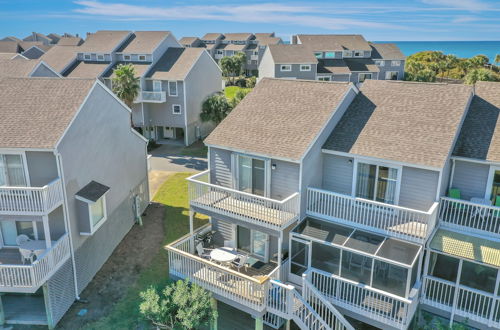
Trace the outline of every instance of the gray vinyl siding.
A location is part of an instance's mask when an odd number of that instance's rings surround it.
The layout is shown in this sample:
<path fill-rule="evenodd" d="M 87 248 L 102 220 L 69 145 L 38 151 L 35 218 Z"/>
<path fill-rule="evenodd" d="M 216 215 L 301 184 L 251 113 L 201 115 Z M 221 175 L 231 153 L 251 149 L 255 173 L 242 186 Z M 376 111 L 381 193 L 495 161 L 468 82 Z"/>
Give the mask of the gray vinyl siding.
<path fill-rule="evenodd" d="M 233 237 L 233 228 L 231 223 L 212 217 L 212 230 L 216 232 L 214 236 L 214 240 L 221 245 L 223 245 L 224 240 L 235 240 L 235 237 Z"/>
<path fill-rule="evenodd" d="M 84 61 L 97 61 L 97 55 L 104 55 L 104 59 L 103 61 L 101 60 L 100 62 L 111 62 L 113 58 L 112 57 L 111 53 L 101 54 L 103 53 L 78 53 L 77 58 L 77 60 Z M 91 59 L 89 60 L 85 60 L 84 58 L 84 54 L 89 54 L 91 55 Z"/>
<path fill-rule="evenodd" d="M 172 47 L 176 47 L 179 48 L 183 46 L 181 45 L 180 45 L 176 39 L 173 34 L 169 34 L 155 50 L 153 51 L 152 56 L 152 62 L 155 63 L 158 61 L 168 48 Z"/>
<path fill-rule="evenodd" d="M 53 324 L 48 326 L 51 328 L 60 321 L 60 320 L 71 306 L 76 299 L 75 294 L 73 271 L 72 261 L 69 258 L 47 282 L 47 293 L 45 300 L 48 305 L 46 307 L 50 314 Z"/>
<path fill-rule="evenodd" d="M 378 66 L 379 70 L 380 70 L 379 75 L 379 80 L 385 80 L 385 78 L 386 72 L 390 71 L 394 71 L 398 72 L 398 80 L 402 80 L 404 76 L 404 65 L 405 61 L 401 59 L 401 65 L 399 66 L 391 66 L 391 60 L 381 60 L 384 62 L 384 66 Z M 378 62 L 378 59 L 374 59 L 374 61 L 377 60 Z"/>
<path fill-rule="evenodd" d="M 186 97 L 185 113 L 188 126 L 186 130 L 186 144 L 190 145 L 191 143 L 195 142 L 198 137 L 195 127 L 199 127 L 201 137 L 205 137 L 210 133 L 214 126 L 212 123 L 203 123 L 200 119 L 200 115 L 203 101 L 209 96 L 222 90 L 222 73 L 220 69 L 207 52 L 203 51 L 198 59 L 191 69 L 184 81 Z"/>
<path fill-rule="evenodd" d="M 489 174 L 489 165 L 484 164 L 455 160 L 455 166 L 452 187 L 461 190 L 461 198 L 465 200 L 469 200 L 473 197 L 484 197 Z"/>
<path fill-rule="evenodd" d="M 263 55 L 258 68 L 259 72 L 259 79 L 266 77 L 274 78 L 275 76 L 275 68 L 274 61 L 270 52 L 269 47 L 267 47 Z"/>
<path fill-rule="evenodd" d="M 184 92 L 183 81 L 177 81 L 177 96 L 169 96 L 168 91 L 168 81 L 162 81 L 162 90 L 166 92 L 166 102 L 162 103 L 149 103 L 145 102 L 143 103 L 144 111 L 144 123 L 148 126 L 157 126 L 176 127 L 185 128 L 185 119 L 184 115 L 186 108 L 184 101 Z M 147 79 L 143 88 L 146 91 L 153 91 L 153 80 Z M 174 114 L 172 108 L 175 103 L 181 106 L 181 114 Z"/>
<path fill-rule="evenodd" d="M 210 147 L 209 150 L 209 156 L 210 162 L 209 166 L 210 170 L 210 183 L 214 184 L 229 188 L 233 188 L 232 172 L 231 174 L 232 168 L 231 163 L 232 159 L 230 151 L 222 149 Z"/>
<path fill-rule="evenodd" d="M 133 62 L 137 62 L 142 63 L 140 62 L 149 63 L 147 62 L 151 63 L 153 59 L 151 54 L 139 53 L 133 53 L 135 54 L 127 53 L 123 53 L 119 54 L 116 54 L 116 61 L 125 62 L 131 61 Z M 147 59 L 143 60 L 139 60 L 139 56 L 141 55 L 145 55 Z M 125 60 L 124 55 L 130 56 L 130 59 Z"/>
<path fill-rule="evenodd" d="M 307 64 L 311 66 L 311 71 L 300 71 L 300 64 L 282 64 L 285 65 L 291 65 L 291 71 L 281 71 L 281 64 L 275 64 L 275 78 L 292 78 L 310 80 L 316 80 L 317 64 Z"/>
<path fill-rule="evenodd" d="M 442 174 L 442 181 L 440 189 L 440 196 L 446 196 L 451 178 L 451 176 L 452 162 L 450 158 L 448 158 L 443 169 Z"/>
<path fill-rule="evenodd" d="M 300 218 L 304 218 L 307 198 L 307 187 L 321 187 L 323 174 L 323 163 L 324 155 L 321 150 L 332 131 L 342 117 L 349 105 L 357 94 L 353 89 L 350 89 L 343 100 L 339 105 L 336 111 L 323 129 L 310 149 L 304 157 L 301 165 L 302 179 L 300 190 L 301 196 Z"/>
<path fill-rule="evenodd" d="M 427 170 L 404 166 L 402 172 L 400 193 L 399 200 L 399 205 L 405 207 L 425 211 L 427 211 L 436 200 L 436 196 L 438 187 L 439 172 L 435 171 Z"/>
<path fill-rule="evenodd" d="M 323 178 L 322 187 L 323 189 L 346 195 L 352 195 L 353 166 L 353 158 L 346 157 L 324 153 L 323 158 Z"/>
<path fill-rule="evenodd" d="M 41 56 L 46 53 L 42 50 L 36 47 L 32 47 L 22 53 L 22 55 L 29 59 L 37 59 L 41 57 Z"/>
<path fill-rule="evenodd" d="M 348 74 L 335 74 L 333 75 L 332 76 L 332 81 L 349 82 L 350 80 L 350 75 Z"/>
<path fill-rule="evenodd" d="M 377 72 L 370 72 L 366 71 L 368 72 L 352 72 L 350 76 L 350 82 L 357 83 L 358 83 L 359 79 L 359 75 L 360 73 L 365 74 L 365 73 L 367 74 L 371 73 L 372 75 L 371 79 L 375 80 L 379 79 L 379 73 Z"/>
<path fill-rule="evenodd" d="M 296 163 L 287 162 L 278 160 L 271 160 L 271 164 L 275 164 L 276 168 L 270 171 L 271 175 L 271 199 L 282 200 L 288 197 L 292 194 L 299 191 L 300 166 Z"/>
<path fill-rule="evenodd" d="M 58 177 L 58 173 L 56 161 L 55 157 L 53 153 L 49 152 L 27 151 L 26 154 L 27 165 L 29 176 L 31 186 L 36 187 L 42 187 L 52 181 Z"/>
<path fill-rule="evenodd" d="M 30 75 L 30 77 L 59 77 L 53 70 L 49 69 L 46 65 L 42 63 L 42 64 L 37 67 Z"/>

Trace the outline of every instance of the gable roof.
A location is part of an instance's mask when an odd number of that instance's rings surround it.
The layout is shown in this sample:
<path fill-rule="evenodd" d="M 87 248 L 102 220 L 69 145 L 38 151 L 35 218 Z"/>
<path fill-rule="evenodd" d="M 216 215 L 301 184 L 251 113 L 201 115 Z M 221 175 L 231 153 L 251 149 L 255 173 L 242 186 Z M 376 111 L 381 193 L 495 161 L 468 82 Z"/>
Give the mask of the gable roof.
<path fill-rule="evenodd" d="M 378 72 L 380 71 L 378 67 L 373 60 L 369 59 L 344 59 L 344 61 L 348 68 L 351 72 L 361 72 L 365 71 L 374 72 Z"/>
<path fill-rule="evenodd" d="M 300 40 L 301 44 L 311 47 L 313 51 L 321 51 L 362 50 L 371 51 L 371 48 L 369 44 L 362 35 L 352 34 L 348 35 L 338 34 L 323 34 L 325 35 L 317 34 L 313 35 L 307 34 L 299 34 L 298 37 Z"/>
<path fill-rule="evenodd" d="M 86 39 L 79 49 L 79 52 L 94 52 L 109 53 L 118 47 L 121 43 L 130 33 L 130 31 L 117 31 L 101 30 L 94 33 L 88 33 Z"/>
<path fill-rule="evenodd" d="M 255 37 L 258 39 L 264 37 L 275 37 L 275 33 L 273 32 L 267 32 L 263 33 L 254 33 Z"/>
<path fill-rule="evenodd" d="M 74 46 L 61 46 L 57 44 L 46 52 L 46 53 L 39 58 L 60 73 L 71 63 L 76 60 L 76 56 L 78 52 L 78 47 Z"/>
<path fill-rule="evenodd" d="M 182 37 L 179 41 L 180 44 L 183 45 L 191 45 L 197 41 L 200 40 L 198 37 Z"/>
<path fill-rule="evenodd" d="M 374 59 L 399 60 L 403 60 L 406 58 L 397 45 L 393 43 L 373 43 L 369 42 L 372 49 L 371 58 Z"/>
<path fill-rule="evenodd" d="M 454 151 L 452 155 L 494 162 L 500 162 L 500 82 L 486 82 L 478 81 L 475 86 L 475 94 L 464 122 L 457 142 Z"/>
<path fill-rule="evenodd" d="M 52 46 L 53 45 L 46 45 L 39 41 L 21 41 L 23 42 L 19 42 L 20 47 L 25 51 L 33 47 L 36 47 L 45 52 L 49 50 Z"/>
<path fill-rule="evenodd" d="M 255 39 L 259 42 L 257 43 L 262 46 L 267 45 L 281 44 L 282 43 L 282 39 L 278 37 L 273 37 L 261 36 L 263 37 L 258 37 Z"/>
<path fill-rule="evenodd" d="M 164 80 L 184 80 L 194 64 L 205 50 L 202 48 L 169 48 L 148 73 L 147 76 L 153 79 Z"/>
<path fill-rule="evenodd" d="M 58 46 L 78 46 L 82 44 L 84 42 L 82 38 L 78 37 L 74 37 L 64 36 L 65 37 L 61 37 L 57 43 Z"/>
<path fill-rule="evenodd" d="M 151 54 L 166 37 L 172 33 L 169 31 L 135 31 L 127 42 L 117 50 L 117 52 L 130 53 Z"/>
<path fill-rule="evenodd" d="M 205 144 L 235 149 L 245 152 L 296 161 L 300 160 L 316 137 L 321 131 L 347 92 L 351 88 L 351 84 L 347 83 L 322 82 L 306 80 L 292 80 L 263 78 L 257 85 L 215 129 L 205 140 Z"/>
<path fill-rule="evenodd" d="M 209 40 L 214 41 L 223 36 L 221 33 L 207 33 L 200 39 L 205 40 Z"/>
<path fill-rule="evenodd" d="M 136 77 L 142 77 L 148 70 L 151 66 L 151 64 L 150 63 L 138 62 L 117 62 L 103 74 L 103 77 L 109 78 L 113 78 L 116 77 L 114 71 L 117 67 L 118 66 L 122 64 L 131 64 L 133 67 L 135 71 Z"/>
<path fill-rule="evenodd" d="M 18 42 L 14 41 L 0 41 L 0 53 L 17 53 L 20 51 L 20 47 Z"/>
<path fill-rule="evenodd" d="M 14 59 L 12 58 L 16 56 L 16 53 L 0 53 L 0 60 L 9 60 Z"/>
<path fill-rule="evenodd" d="M 342 59 L 319 59 L 318 61 L 318 65 L 317 72 L 320 73 L 346 74 L 350 74 L 352 72 L 351 71 L 344 60 Z"/>
<path fill-rule="evenodd" d="M 27 60 L 12 59 L 8 60 L 4 60 L 0 61 L 0 78 L 11 77 L 28 77 L 33 70 L 39 62 L 39 60 Z"/>
<path fill-rule="evenodd" d="M 50 149 L 54 147 L 66 129 L 95 82 L 95 80 L 48 78 L 5 78 L 0 80 L 0 112 L 3 119 L 0 123 L 0 148 L 31 148 Z"/>
<path fill-rule="evenodd" d="M 51 40 L 52 39 L 43 34 L 37 32 L 33 32 L 33 33 L 29 35 L 24 38 L 23 37 L 23 41 L 40 41 L 37 39 L 45 39 L 45 40 L 50 42 Z M 34 39 L 36 40 L 31 40 Z"/>
<path fill-rule="evenodd" d="M 73 66 L 64 73 L 64 77 L 75 78 L 87 78 L 89 79 L 94 78 L 99 78 L 103 74 L 110 64 L 109 62 L 91 62 L 77 61 Z"/>
<path fill-rule="evenodd" d="M 302 45 L 277 44 L 279 45 L 269 45 L 268 48 L 274 61 L 274 63 L 279 64 L 310 63 L 314 64 L 318 62 L 317 58 L 315 57 L 313 53 L 309 48 Z"/>
<path fill-rule="evenodd" d="M 245 41 L 254 35 L 251 33 L 225 33 L 224 36 L 225 37 L 224 40 L 229 41 Z"/>
<path fill-rule="evenodd" d="M 224 48 L 225 50 L 236 51 L 242 51 L 248 46 L 244 44 L 243 45 L 237 44 L 226 44 Z"/>
<path fill-rule="evenodd" d="M 396 81 L 372 80 L 366 80 L 361 87 L 360 92 L 353 101 L 323 147 L 327 149 L 358 155 L 438 168 L 443 167 L 451 150 L 464 116 L 472 90 L 470 86 L 454 84 L 419 83 Z"/>
<path fill-rule="evenodd" d="M 50 39 L 51 39 L 52 43 L 56 44 L 61 39 L 61 35 L 55 33 L 51 33 L 46 36 Z"/>

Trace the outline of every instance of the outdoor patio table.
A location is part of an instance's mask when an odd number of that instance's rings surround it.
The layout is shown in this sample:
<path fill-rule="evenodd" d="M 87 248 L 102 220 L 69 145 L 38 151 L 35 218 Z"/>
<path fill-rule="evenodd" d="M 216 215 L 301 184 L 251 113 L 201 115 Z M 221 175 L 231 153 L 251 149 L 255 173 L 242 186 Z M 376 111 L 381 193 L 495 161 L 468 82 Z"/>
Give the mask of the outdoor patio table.
<path fill-rule="evenodd" d="M 46 249 L 46 245 L 45 241 L 41 240 L 29 240 L 19 245 L 19 248 L 24 250 L 28 250 L 38 256 L 39 255 Z"/>
<path fill-rule="evenodd" d="M 238 256 L 234 248 L 222 247 L 221 248 L 217 248 L 211 251 L 210 255 L 211 259 L 217 262 L 224 263 L 229 263 L 235 260 Z"/>

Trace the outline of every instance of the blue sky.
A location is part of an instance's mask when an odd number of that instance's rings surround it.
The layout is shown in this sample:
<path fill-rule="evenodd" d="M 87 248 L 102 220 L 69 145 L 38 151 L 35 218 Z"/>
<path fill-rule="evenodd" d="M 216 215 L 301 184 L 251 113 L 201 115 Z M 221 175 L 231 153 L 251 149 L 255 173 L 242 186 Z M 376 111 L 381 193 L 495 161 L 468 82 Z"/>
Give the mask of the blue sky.
<path fill-rule="evenodd" d="M 264 32 L 273 31 L 288 41 L 290 35 L 298 33 L 361 33 L 368 39 L 376 41 L 426 40 L 500 40 L 500 0 L 370 0 L 288 1 L 266 1 L 222 0 L 200 1 L 137 0 L 89 1 L 85 0 L 71 1 L 37 0 L 0 0 L 0 36 L 13 35 L 23 37 L 33 31 L 45 33 L 55 32 L 59 33 L 66 32 L 83 34 L 101 29 L 148 30 L 171 30 L 176 37 L 189 36 L 200 36 L 207 32 Z"/>

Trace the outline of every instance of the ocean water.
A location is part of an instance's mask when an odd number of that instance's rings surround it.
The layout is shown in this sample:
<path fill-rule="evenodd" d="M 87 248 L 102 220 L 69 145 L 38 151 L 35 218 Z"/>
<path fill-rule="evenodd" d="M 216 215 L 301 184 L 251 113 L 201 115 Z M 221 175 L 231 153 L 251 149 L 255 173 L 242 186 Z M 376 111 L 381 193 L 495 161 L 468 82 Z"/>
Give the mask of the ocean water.
<path fill-rule="evenodd" d="M 388 42 L 396 44 L 406 56 L 410 55 L 417 52 L 430 50 L 435 51 L 441 51 L 446 54 L 452 54 L 458 57 L 472 57 L 480 54 L 485 55 L 493 62 L 496 54 L 500 54 L 500 41 L 376 41 L 379 42 Z"/>

